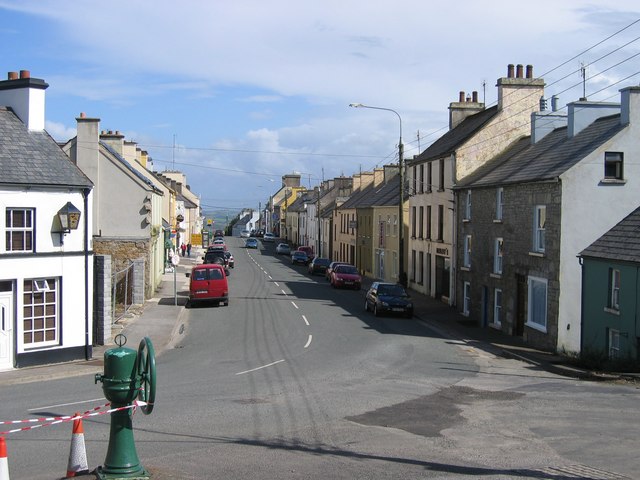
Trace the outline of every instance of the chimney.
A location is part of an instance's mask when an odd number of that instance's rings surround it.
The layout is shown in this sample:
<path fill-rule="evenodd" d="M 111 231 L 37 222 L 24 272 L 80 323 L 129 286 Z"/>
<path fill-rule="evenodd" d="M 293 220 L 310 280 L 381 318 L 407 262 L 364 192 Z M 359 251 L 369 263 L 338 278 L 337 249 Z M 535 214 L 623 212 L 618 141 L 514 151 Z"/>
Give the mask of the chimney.
<path fill-rule="evenodd" d="M 638 116 L 640 112 L 640 87 L 636 86 L 627 87 L 620 90 L 621 94 L 621 124 L 624 125 L 634 122 L 640 123 L 640 117 Z"/>
<path fill-rule="evenodd" d="M 385 183 L 389 182 L 392 178 L 399 174 L 399 169 L 398 165 L 385 165 L 384 168 L 384 183 Z"/>
<path fill-rule="evenodd" d="M 77 134 L 75 144 L 72 144 L 69 153 L 70 158 L 77 166 L 95 185 L 94 191 L 93 210 L 93 234 L 98 236 L 99 230 L 102 226 L 100 219 L 99 198 L 100 200 L 100 178 L 99 159 L 100 155 L 99 148 L 99 134 L 100 118 L 88 118 L 85 113 L 81 113 L 76 119 L 77 125 Z"/>
<path fill-rule="evenodd" d="M 0 105 L 10 107 L 20 119 L 27 127 L 29 131 L 44 131 L 45 127 L 45 91 L 49 85 L 41 79 L 31 78 L 29 70 L 21 70 L 19 76 L 17 72 L 8 72 L 8 79 L 0 82 Z"/>
<path fill-rule="evenodd" d="M 458 102 L 451 102 L 449 106 L 449 128 L 450 130 L 456 127 L 466 118 L 485 109 L 484 103 L 478 102 L 478 98 L 477 91 L 472 92 L 472 97 L 465 98 L 465 92 L 460 90 Z"/>
<path fill-rule="evenodd" d="M 599 118 L 607 116 L 621 113 L 621 105 L 617 103 L 607 102 L 593 102 L 581 100 L 576 102 L 572 102 L 568 104 L 568 137 L 572 138 L 589 125 Z"/>
<path fill-rule="evenodd" d="M 119 131 L 114 132 L 110 130 L 107 132 L 102 132 L 100 136 L 100 140 L 105 143 L 111 148 L 119 155 L 124 158 L 124 135 Z"/>
<path fill-rule="evenodd" d="M 375 168 L 373 172 L 374 180 L 373 178 L 373 183 L 374 187 L 377 187 L 384 183 L 385 177 L 385 167 L 381 168 Z"/>
<path fill-rule="evenodd" d="M 531 115 L 531 143 L 534 144 L 538 142 L 543 138 L 554 130 L 558 128 L 567 126 L 567 115 L 563 113 L 552 111 L 542 111 L 540 112 L 533 112 Z"/>
<path fill-rule="evenodd" d="M 527 66 L 527 72 L 532 78 L 523 78 L 523 67 L 520 63 L 516 68 L 516 77 L 513 76 L 513 64 L 508 65 L 508 76 L 498 79 L 497 83 L 498 91 L 498 110 L 513 110 L 514 115 L 521 111 L 528 118 L 531 113 L 539 109 L 539 99 L 544 96 L 544 80 L 540 78 L 533 78 L 533 67 L 530 65 Z"/>
<path fill-rule="evenodd" d="M 557 111 L 558 109 L 558 103 L 559 99 L 558 95 L 553 95 L 551 99 L 551 107 L 553 112 Z"/>

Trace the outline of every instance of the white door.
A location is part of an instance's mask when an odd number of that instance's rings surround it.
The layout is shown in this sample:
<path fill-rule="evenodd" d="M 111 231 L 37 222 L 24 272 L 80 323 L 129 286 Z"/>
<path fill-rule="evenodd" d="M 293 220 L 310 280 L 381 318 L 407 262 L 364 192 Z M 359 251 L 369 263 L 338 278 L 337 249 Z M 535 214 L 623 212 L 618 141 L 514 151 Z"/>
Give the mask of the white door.
<path fill-rule="evenodd" d="M 14 368 L 13 367 L 13 317 L 12 296 L 12 292 L 2 292 L 0 295 L 0 371 Z"/>

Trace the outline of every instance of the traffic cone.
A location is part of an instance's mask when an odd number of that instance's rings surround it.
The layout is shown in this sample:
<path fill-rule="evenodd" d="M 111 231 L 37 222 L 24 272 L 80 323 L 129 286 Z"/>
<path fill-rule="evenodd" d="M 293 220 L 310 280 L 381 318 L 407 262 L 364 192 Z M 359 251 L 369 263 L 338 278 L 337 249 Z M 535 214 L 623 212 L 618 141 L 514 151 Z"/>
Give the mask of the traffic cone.
<path fill-rule="evenodd" d="M 73 427 L 71 444 L 66 478 L 70 478 L 80 474 L 85 474 L 89 472 L 84 439 L 84 433 L 83 429 L 82 418 L 79 418 L 73 421 Z M 74 416 L 79 416 L 77 412 Z"/>
<path fill-rule="evenodd" d="M 6 443 L 4 437 L 0 437 L 0 480 L 9 480 L 9 474 L 7 456 Z"/>

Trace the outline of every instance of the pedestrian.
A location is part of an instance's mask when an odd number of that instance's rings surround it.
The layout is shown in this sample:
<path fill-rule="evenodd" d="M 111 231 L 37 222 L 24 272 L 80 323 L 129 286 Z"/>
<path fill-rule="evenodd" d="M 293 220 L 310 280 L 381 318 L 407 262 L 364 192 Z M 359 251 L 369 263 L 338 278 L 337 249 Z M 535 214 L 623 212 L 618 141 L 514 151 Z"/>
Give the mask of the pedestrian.
<path fill-rule="evenodd" d="M 181 249 L 183 258 L 185 256 L 186 248 L 187 248 L 185 244 L 183 242 L 181 246 Z"/>
<path fill-rule="evenodd" d="M 191 243 L 188 243 L 186 248 L 187 250 L 187 254 L 189 258 L 190 256 L 192 246 Z"/>

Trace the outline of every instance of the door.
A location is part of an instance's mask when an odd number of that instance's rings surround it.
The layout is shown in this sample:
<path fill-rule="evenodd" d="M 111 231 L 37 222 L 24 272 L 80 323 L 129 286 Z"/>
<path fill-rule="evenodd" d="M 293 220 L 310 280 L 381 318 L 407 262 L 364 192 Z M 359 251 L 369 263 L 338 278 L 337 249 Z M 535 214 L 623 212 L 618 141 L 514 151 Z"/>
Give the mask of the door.
<path fill-rule="evenodd" d="M 516 274 L 516 307 L 515 322 L 512 334 L 515 336 L 523 336 L 526 312 L 526 304 L 527 280 L 524 275 Z"/>
<path fill-rule="evenodd" d="M 13 367 L 13 317 L 12 296 L 12 292 L 0 292 L 0 371 L 14 368 Z"/>

